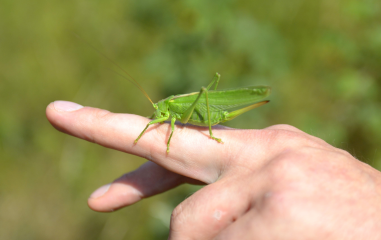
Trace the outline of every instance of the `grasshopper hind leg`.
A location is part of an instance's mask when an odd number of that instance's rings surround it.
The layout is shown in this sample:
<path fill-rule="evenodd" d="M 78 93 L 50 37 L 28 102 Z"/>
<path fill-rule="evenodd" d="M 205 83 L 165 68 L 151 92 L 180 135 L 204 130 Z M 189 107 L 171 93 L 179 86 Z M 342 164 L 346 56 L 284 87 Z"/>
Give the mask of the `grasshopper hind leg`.
<path fill-rule="evenodd" d="M 207 112 L 208 124 L 210 136 L 211 138 L 219 143 L 223 143 L 221 139 L 219 138 L 214 137 L 213 132 L 212 134 L 211 122 L 210 111 L 208 95 L 208 90 L 213 86 L 211 85 L 215 84 L 214 91 L 217 87 L 220 79 L 220 74 L 216 73 L 214 78 L 212 82 L 206 87 L 202 87 L 196 99 L 192 104 L 184 113 L 182 116 L 180 121 L 183 123 L 187 123 L 189 120 L 195 108 L 201 97 L 205 93 L 206 104 Z"/>
<path fill-rule="evenodd" d="M 207 109 L 208 123 L 209 123 L 208 125 L 209 129 L 210 137 L 219 143 L 223 143 L 223 141 L 219 138 L 214 137 L 213 133 L 212 132 L 212 127 L 211 122 L 210 111 L 208 95 L 208 90 L 204 88 L 202 88 L 202 91 L 206 92 L 205 93 L 206 103 Z M 219 80 L 219 76 L 218 74 L 218 79 L 216 80 Z M 218 81 L 217 82 L 218 84 Z"/>

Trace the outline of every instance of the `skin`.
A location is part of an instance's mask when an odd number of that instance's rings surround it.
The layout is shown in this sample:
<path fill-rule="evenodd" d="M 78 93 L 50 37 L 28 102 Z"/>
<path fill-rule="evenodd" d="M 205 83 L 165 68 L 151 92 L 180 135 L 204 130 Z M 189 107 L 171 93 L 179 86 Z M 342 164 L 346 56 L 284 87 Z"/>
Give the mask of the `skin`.
<path fill-rule="evenodd" d="M 213 129 L 214 135 L 223 139 L 224 145 L 209 138 L 207 128 L 177 125 L 171 144 L 171 152 L 166 154 L 166 144 L 170 131 L 170 125 L 166 123 L 151 126 L 137 144 L 132 143 L 150 120 L 140 116 L 128 114 L 115 114 L 105 110 L 80 106 L 70 102 L 56 101 L 48 106 L 46 112 L 48 119 L 54 127 L 60 131 L 106 147 L 143 157 L 150 161 L 133 172 L 127 173 L 110 184 L 102 187 L 93 193 L 87 202 L 91 209 L 102 212 L 112 211 L 130 205 L 147 197 L 164 192 L 184 183 L 205 184 L 203 188 L 178 205 L 172 213 L 169 239 L 278 239 L 381 239 L 381 176 L 380 172 L 356 159 L 347 152 L 332 146 L 320 139 L 305 133 L 289 125 L 275 125 L 262 130 L 241 130 L 218 126 Z"/>

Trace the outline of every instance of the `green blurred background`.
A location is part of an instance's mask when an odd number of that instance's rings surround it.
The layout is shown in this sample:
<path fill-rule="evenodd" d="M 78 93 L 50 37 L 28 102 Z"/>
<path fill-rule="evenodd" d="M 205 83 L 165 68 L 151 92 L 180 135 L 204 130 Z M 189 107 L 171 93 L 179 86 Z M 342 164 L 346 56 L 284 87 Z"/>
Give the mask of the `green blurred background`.
<path fill-rule="evenodd" d="M 381 2 L 377 0 L 317 0 L 313 1 L 291 0 L 212 1 L 190 0 L 179 1 L 161 0 L 84 0 L 72 1 L 45 0 L 25 1 L 0 0 L 0 239 L 167 239 L 171 210 L 198 188 L 191 186 L 183 186 L 114 213 L 96 213 L 87 208 L 86 201 L 93 190 L 142 164 L 144 160 L 71 137 L 56 131 L 45 118 L 45 107 L 54 100 L 67 100 L 112 111 L 149 116 L 153 111 L 151 104 L 133 85 L 110 70 L 116 68 L 71 33 L 77 33 L 128 71 L 144 88 L 155 102 L 170 95 L 197 91 L 211 81 L 215 72 L 222 73 L 219 89 L 253 85 L 268 85 L 272 87 L 271 103 L 241 116 L 225 125 L 240 128 L 261 128 L 280 123 L 290 124 L 350 152 L 359 159 L 381 169 Z"/>

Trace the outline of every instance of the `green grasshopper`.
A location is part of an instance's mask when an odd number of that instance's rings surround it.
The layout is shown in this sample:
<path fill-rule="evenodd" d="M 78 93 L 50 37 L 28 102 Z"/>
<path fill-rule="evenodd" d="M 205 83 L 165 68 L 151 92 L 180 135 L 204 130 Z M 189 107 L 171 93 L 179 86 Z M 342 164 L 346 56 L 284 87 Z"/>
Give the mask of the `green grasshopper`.
<path fill-rule="evenodd" d="M 174 132 L 176 119 L 183 123 L 188 123 L 199 126 L 208 126 L 210 137 L 220 143 L 222 143 L 222 139 L 214 137 L 211 126 L 231 120 L 240 115 L 250 110 L 268 103 L 269 101 L 256 102 L 270 95 L 271 88 L 266 86 L 256 86 L 240 88 L 228 90 L 216 91 L 220 78 L 220 74 L 216 73 L 214 79 L 206 88 L 202 87 L 200 91 L 187 94 L 177 95 L 173 95 L 154 104 L 141 87 L 140 88 L 144 94 L 151 102 L 156 110 L 150 119 L 152 119 L 134 142 L 136 144 L 150 125 L 157 123 L 162 123 L 171 118 L 171 133 L 167 143 L 167 153 L 169 153 L 170 142 Z M 253 103 L 258 102 L 235 111 L 231 112 L 225 110 Z M 215 83 L 214 92 L 209 90 Z"/>
<path fill-rule="evenodd" d="M 148 95 L 137 81 L 120 66 L 107 56 L 76 34 L 73 34 L 86 43 L 101 55 L 107 59 L 131 78 L 128 78 L 121 74 L 117 73 L 131 82 L 142 91 L 142 92 L 152 104 L 156 110 L 151 117 L 152 121 L 148 123 L 142 132 L 134 142 L 136 144 L 150 125 L 157 123 L 162 123 L 171 118 L 171 133 L 167 143 L 167 153 L 169 153 L 170 142 L 174 132 L 176 119 L 183 123 L 188 123 L 199 126 L 208 126 L 210 137 L 220 143 L 222 143 L 222 139 L 214 137 L 211 126 L 228 121 L 246 112 L 269 102 L 268 100 L 259 102 L 256 102 L 268 96 L 271 92 L 271 88 L 266 86 L 255 86 L 226 90 L 216 91 L 220 78 L 220 74 L 216 73 L 214 79 L 206 88 L 202 87 L 200 91 L 187 94 L 177 95 L 173 95 L 160 101 L 156 104 L 152 102 Z M 253 104 L 246 107 L 230 112 L 225 110 L 251 104 Z M 214 90 L 210 91 L 208 90 L 215 84 Z"/>

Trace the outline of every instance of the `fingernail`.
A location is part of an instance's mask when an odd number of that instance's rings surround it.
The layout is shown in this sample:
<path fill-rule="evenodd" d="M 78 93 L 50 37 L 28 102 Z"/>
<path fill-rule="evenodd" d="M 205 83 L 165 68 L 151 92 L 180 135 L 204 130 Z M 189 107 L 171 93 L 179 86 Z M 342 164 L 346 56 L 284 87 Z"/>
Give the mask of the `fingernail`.
<path fill-rule="evenodd" d="M 111 183 L 106 185 L 105 185 L 99 188 L 90 195 L 90 198 L 98 198 L 104 195 L 108 190 L 111 185 Z"/>
<path fill-rule="evenodd" d="M 53 104 L 54 108 L 58 111 L 74 111 L 83 108 L 83 106 L 73 102 L 65 101 L 57 101 L 53 102 Z"/>

